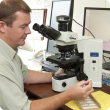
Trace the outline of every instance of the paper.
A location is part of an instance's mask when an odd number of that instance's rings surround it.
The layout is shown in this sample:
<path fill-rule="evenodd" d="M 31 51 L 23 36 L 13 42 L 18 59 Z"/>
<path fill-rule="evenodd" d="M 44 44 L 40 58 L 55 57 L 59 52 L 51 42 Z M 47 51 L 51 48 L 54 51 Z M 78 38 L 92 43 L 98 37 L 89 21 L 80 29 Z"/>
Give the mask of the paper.
<path fill-rule="evenodd" d="M 95 99 L 100 103 L 101 107 L 101 109 L 93 109 L 96 110 L 108 110 L 110 106 L 110 95 L 101 91 L 96 91 L 98 92 L 93 92 L 92 94 Z M 69 102 L 65 104 L 65 105 L 74 110 L 81 110 L 78 106 L 76 102 L 73 100 Z"/>
<path fill-rule="evenodd" d="M 108 70 L 102 69 L 102 75 L 105 77 L 110 79 L 110 71 Z"/>
<path fill-rule="evenodd" d="M 40 56 L 34 59 L 34 61 L 41 62 L 42 62 L 43 59 L 43 55 Z"/>

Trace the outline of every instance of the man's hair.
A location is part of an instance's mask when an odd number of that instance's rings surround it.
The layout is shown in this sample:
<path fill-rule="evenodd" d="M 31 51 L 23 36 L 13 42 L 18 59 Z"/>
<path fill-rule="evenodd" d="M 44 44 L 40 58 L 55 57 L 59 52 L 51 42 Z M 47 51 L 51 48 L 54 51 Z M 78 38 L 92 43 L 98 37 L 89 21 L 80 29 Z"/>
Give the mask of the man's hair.
<path fill-rule="evenodd" d="M 28 15 L 31 11 L 30 7 L 22 0 L 3 0 L 0 4 L 0 21 L 4 21 L 7 25 L 8 26 L 12 27 L 13 20 L 14 22 L 17 18 L 16 14 L 15 13 L 19 11 L 26 13 L 28 13 Z"/>

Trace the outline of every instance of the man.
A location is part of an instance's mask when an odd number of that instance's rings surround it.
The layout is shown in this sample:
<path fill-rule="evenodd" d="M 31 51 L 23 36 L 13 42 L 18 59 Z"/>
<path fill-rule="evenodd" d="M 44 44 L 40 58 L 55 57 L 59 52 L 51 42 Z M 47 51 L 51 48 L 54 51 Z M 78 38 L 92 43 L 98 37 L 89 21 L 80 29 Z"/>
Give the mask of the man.
<path fill-rule="evenodd" d="M 26 66 L 22 63 L 22 61 L 18 55 L 17 54 L 17 47 L 25 44 L 25 40 L 27 36 L 27 35 L 31 33 L 29 27 L 30 21 L 31 23 L 30 14 L 31 10 L 27 4 L 22 0 L 3 0 L 0 4 L 0 107 L 4 110 L 55 110 L 69 101 L 75 99 L 85 99 L 93 90 L 92 85 L 92 81 L 82 81 L 77 83 L 72 86 L 67 90 L 57 95 L 48 98 L 32 101 L 28 100 L 28 97 L 25 95 L 24 90 L 24 83 L 29 84 L 40 83 L 44 83 L 51 82 L 52 80 L 52 73 L 43 73 L 30 70 L 28 70 Z M 64 70 L 60 69 L 54 74 L 59 74 Z M 81 86 L 86 85 L 85 88 Z"/>

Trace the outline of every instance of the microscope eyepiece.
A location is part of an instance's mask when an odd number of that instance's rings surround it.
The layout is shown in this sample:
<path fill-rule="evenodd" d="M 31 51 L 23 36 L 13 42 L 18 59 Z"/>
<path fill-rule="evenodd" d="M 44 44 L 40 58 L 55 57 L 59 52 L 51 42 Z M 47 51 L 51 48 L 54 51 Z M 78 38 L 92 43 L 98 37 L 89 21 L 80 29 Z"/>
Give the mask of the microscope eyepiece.
<path fill-rule="evenodd" d="M 60 32 L 52 28 L 53 27 L 43 25 L 39 26 L 40 25 L 36 23 L 33 25 L 33 29 L 36 31 L 37 31 L 47 38 L 49 38 L 51 40 L 55 40 L 62 34 Z"/>
<path fill-rule="evenodd" d="M 40 28 L 41 32 L 45 33 L 49 30 L 48 29 L 45 25 L 41 25 Z"/>
<path fill-rule="evenodd" d="M 38 31 L 39 31 L 40 27 L 39 24 L 35 23 L 33 26 L 33 30 Z"/>

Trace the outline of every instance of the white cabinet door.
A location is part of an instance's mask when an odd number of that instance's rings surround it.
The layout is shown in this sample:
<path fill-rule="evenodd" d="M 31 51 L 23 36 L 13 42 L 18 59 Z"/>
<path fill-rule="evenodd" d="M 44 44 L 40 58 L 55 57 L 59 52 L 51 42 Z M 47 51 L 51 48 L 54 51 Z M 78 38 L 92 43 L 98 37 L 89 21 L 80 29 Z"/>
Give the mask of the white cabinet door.
<path fill-rule="evenodd" d="M 106 4 L 105 0 L 74 0 L 74 7 L 73 14 L 73 18 L 82 25 L 83 25 L 83 21 L 84 11 L 84 7 L 105 7 L 105 2 Z M 72 29 L 73 31 L 78 33 L 78 36 L 82 36 L 82 29 L 84 29 L 73 21 Z"/>

